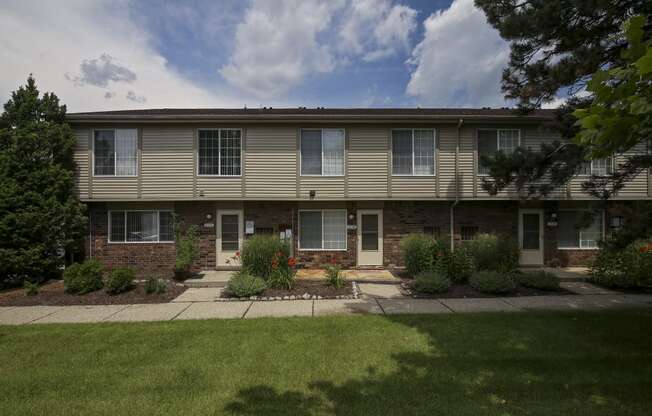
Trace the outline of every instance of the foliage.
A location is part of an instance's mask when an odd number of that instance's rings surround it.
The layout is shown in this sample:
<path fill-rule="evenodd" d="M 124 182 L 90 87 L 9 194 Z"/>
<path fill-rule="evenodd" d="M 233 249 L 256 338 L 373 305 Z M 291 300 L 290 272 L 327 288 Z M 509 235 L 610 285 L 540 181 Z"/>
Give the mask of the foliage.
<path fill-rule="evenodd" d="M 132 287 L 135 276 L 135 272 L 131 268 L 125 267 L 117 267 L 112 270 L 106 283 L 106 288 L 108 293 L 113 294 L 117 294 L 122 293 L 128 291 Z"/>
<path fill-rule="evenodd" d="M 491 294 L 503 294 L 512 292 L 515 288 L 515 283 L 510 275 L 491 270 L 481 270 L 472 275 L 469 281 L 470 285 L 475 289 L 481 292 Z"/>
<path fill-rule="evenodd" d="M 619 249 L 610 247 L 606 247 L 600 250 L 590 269 L 591 278 L 593 282 L 606 287 L 630 288 L 639 287 L 652 287 L 652 243 L 647 240 L 638 240 L 631 243 L 623 249 Z"/>
<path fill-rule="evenodd" d="M 226 287 L 226 291 L 230 296 L 239 297 L 247 297 L 261 294 L 267 287 L 266 281 L 259 277 L 252 275 L 249 271 L 242 270 L 233 274 L 233 275 L 228 282 Z"/>
<path fill-rule="evenodd" d="M 188 226 L 183 236 L 178 231 L 176 253 L 175 272 L 183 274 L 189 273 L 193 263 L 197 258 L 199 254 L 198 244 L 199 240 L 199 231 L 197 226 L 193 225 Z"/>
<path fill-rule="evenodd" d="M 38 294 L 40 290 L 39 283 L 37 282 L 32 282 L 25 280 L 24 283 L 25 294 L 28 296 L 33 296 L 38 295 Z"/>
<path fill-rule="evenodd" d="M 329 265 L 325 266 L 326 275 L 326 279 L 327 283 L 337 289 L 341 288 L 345 285 L 345 281 L 343 275 L 341 266 L 332 264 L 334 265 Z"/>
<path fill-rule="evenodd" d="M 473 255 L 463 246 L 459 246 L 446 257 L 446 274 L 451 281 L 458 283 L 465 283 L 475 271 L 475 265 Z"/>
<path fill-rule="evenodd" d="M 254 235 L 246 240 L 240 254 L 241 264 L 243 268 L 253 275 L 268 280 L 275 269 L 280 269 L 287 271 L 291 269 L 294 260 L 289 257 L 290 249 L 289 244 L 273 235 Z"/>
<path fill-rule="evenodd" d="M 268 281 L 269 286 L 275 288 L 291 290 L 294 286 L 296 282 L 296 274 L 294 270 L 290 268 L 286 267 L 278 267 L 273 269 Z"/>
<path fill-rule="evenodd" d="M 520 251 L 517 242 L 513 239 L 509 237 L 492 234 L 477 234 L 474 240 L 468 241 L 463 244 L 464 249 L 472 256 L 477 270 L 489 270 L 507 273 L 515 271 L 518 267 Z"/>
<path fill-rule="evenodd" d="M 414 286 L 417 291 L 421 292 L 434 294 L 447 292 L 451 285 L 451 280 L 443 273 L 435 271 L 426 271 L 416 274 Z"/>
<path fill-rule="evenodd" d="M 631 243 L 637 240 L 650 238 L 652 235 L 652 201 L 646 200 L 640 200 L 636 201 L 619 201 L 618 205 L 610 208 L 609 213 L 613 216 L 619 216 L 623 218 L 624 222 L 624 226 L 617 230 L 612 230 L 611 234 L 608 239 L 602 242 L 602 248 L 613 250 L 621 250 Z"/>
<path fill-rule="evenodd" d="M 66 268 L 63 274 L 65 291 L 69 293 L 81 295 L 101 289 L 103 286 L 103 268 L 101 263 L 98 260 L 93 259 L 87 260 L 82 263 L 75 263 Z"/>
<path fill-rule="evenodd" d="M 539 271 L 522 273 L 518 275 L 518 283 L 526 287 L 543 290 L 556 291 L 560 290 L 560 280 L 558 276 L 552 273 L 541 270 Z"/>
<path fill-rule="evenodd" d="M 147 294 L 162 294 L 166 292 L 167 288 L 167 282 L 163 279 L 158 278 L 154 277 L 150 277 L 145 281 L 144 289 Z"/>
<path fill-rule="evenodd" d="M 415 276 L 421 272 L 431 270 L 435 267 L 438 258 L 446 256 L 448 252 L 448 248 L 445 242 L 428 235 L 422 234 L 409 234 L 402 239 L 400 245 L 403 261 L 410 276 Z"/>
<path fill-rule="evenodd" d="M 36 86 L 34 78 L 30 76 L 26 85 L 13 92 L 0 118 L 0 286 L 19 284 L 23 281 L 40 282 L 53 278 L 59 277 L 65 260 L 63 250 L 72 252 L 85 232 L 85 206 L 78 201 L 74 188 L 74 167 L 73 154 L 76 140 L 71 129 L 65 122 L 66 108 L 53 93 L 46 93 L 41 96 Z"/>

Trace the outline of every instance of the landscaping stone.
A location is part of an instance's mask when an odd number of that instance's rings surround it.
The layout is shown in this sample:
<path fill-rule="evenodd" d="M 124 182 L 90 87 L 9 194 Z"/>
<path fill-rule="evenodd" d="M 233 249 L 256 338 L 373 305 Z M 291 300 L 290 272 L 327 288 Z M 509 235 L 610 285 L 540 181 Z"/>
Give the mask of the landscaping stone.
<path fill-rule="evenodd" d="M 278 301 L 276 302 L 253 302 L 246 314 L 244 318 L 269 317 L 292 316 L 312 316 L 312 302 L 282 301 Z"/>
<path fill-rule="evenodd" d="M 179 296 L 171 302 L 210 302 L 214 301 L 222 296 L 223 288 L 194 288 L 190 287 Z"/>
<path fill-rule="evenodd" d="M 28 306 L 24 307 L 20 307 L 10 308 L 0 313 L 0 324 L 5 325 L 18 325 L 25 324 L 44 317 L 62 309 L 64 307 L 54 306 Z"/>
<path fill-rule="evenodd" d="M 61 309 L 51 314 L 32 322 L 33 323 L 79 323 L 96 322 L 101 321 L 128 307 L 130 305 L 89 305 L 87 306 L 69 306 Z"/>
<path fill-rule="evenodd" d="M 499 298 L 487 298 L 459 299 L 450 298 L 452 299 L 438 299 L 441 303 L 455 312 L 513 312 L 521 309 L 517 306 L 510 304 Z"/>
<path fill-rule="evenodd" d="M 421 314 L 425 313 L 429 314 L 440 313 L 451 313 L 452 311 L 437 300 L 431 299 L 377 299 L 385 314 Z"/>
<path fill-rule="evenodd" d="M 237 319 L 242 318 L 244 314 L 250 306 L 252 302 L 222 302 L 218 303 L 208 302 L 200 302 L 192 304 L 175 318 L 175 320 L 218 319 Z"/>
<path fill-rule="evenodd" d="M 359 283 L 358 286 L 361 293 L 368 296 L 376 298 L 404 298 L 398 286 L 393 284 L 385 284 L 363 283 Z"/>
<path fill-rule="evenodd" d="M 165 304 L 149 304 L 131 305 L 117 313 L 107 318 L 106 321 L 114 322 L 133 321 L 162 321 L 171 320 L 192 304 L 189 303 L 169 303 Z"/>
<path fill-rule="evenodd" d="M 373 299 L 353 299 L 349 300 L 343 299 L 326 299 L 322 300 L 314 301 L 314 316 L 331 315 L 369 314 L 382 314 L 383 312 L 377 302 Z"/>

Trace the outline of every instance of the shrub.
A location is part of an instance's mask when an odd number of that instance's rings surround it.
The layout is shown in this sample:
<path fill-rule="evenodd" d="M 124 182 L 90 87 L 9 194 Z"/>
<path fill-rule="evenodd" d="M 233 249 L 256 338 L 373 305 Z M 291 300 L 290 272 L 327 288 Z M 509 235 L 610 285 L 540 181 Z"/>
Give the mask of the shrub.
<path fill-rule="evenodd" d="M 345 281 L 340 266 L 336 265 L 327 265 L 325 267 L 326 275 L 326 279 L 327 283 L 337 289 L 341 288 L 345 285 Z"/>
<path fill-rule="evenodd" d="M 451 283 L 450 279 L 444 274 L 436 271 L 426 271 L 418 274 L 415 279 L 415 289 L 420 292 L 433 294 L 446 292 L 449 290 Z"/>
<path fill-rule="evenodd" d="M 175 274 L 175 278 L 182 280 L 190 277 L 190 271 L 193 263 L 199 255 L 198 245 L 199 237 L 199 231 L 197 226 L 192 225 L 187 228 L 185 233 L 182 235 L 178 232 L 177 239 L 178 241 L 176 249 Z"/>
<path fill-rule="evenodd" d="M 241 267 L 246 270 L 251 274 L 263 278 L 265 281 L 269 279 L 273 270 L 277 268 L 284 269 L 291 269 L 289 256 L 290 248 L 288 243 L 273 235 L 254 235 L 246 240 L 240 254 Z"/>
<path fill-rule="evenodd" d="M 268 280 L 269 286 L 271 287 L 290 290 L 293 288 L 296 281 L 296 276 L 294 270 L 287 268 L 279 268 L 274 269 L 271 274 Z"/>
<path fill-rule="evenodd" d="M 132 287 L 135 276 L 135 274 L 133 270 L 127 267 L 119 267 L 112 270 L 110 274 L 109 278 L 106 283 L 107 292 L 111 294 L 117 294 L 125 292 Z"/>
<path fill-rule="evenodd" d="M 253 275 L 246 271 L 241 270 L 241 271 L 235 273 L 228 282 L 226 287 L 226 291 L 229 295 L 237 297 L 247 297 L 260 294 L 265 290 L 267 286 L 265 281 L 261 278 Z"/>
<path fill-rule="evenodd" d="M 447 267 L 446 274 L 451 281 L 458 283 L 465 283 L 475 271 L 475 264 L 472 255 L 463 247 L 458 247 L 457 249 L 450 253 L 447 259 Z"/>
<path fill-rule="evenodd" d="M 471 286 L 475 289 L 481 292 L 491 294 L 503 294 L 511 292 L 515 289 L 515 284 L 510 275 L 490 270 L 477 271 L 472 275 L 469 281 Z"/>
<path fill-rule="evenodd" d="M 560 280 L 558 276 L 552 273 L 541 270 L 541 271 L 523 273 L 518 276 L 518 282 L 523 286 L 536 289 L 552 291 L 558 291 L 560 288 Z"/>
<path fill-rule="evenodd" d="M 431 236 L 423 234 L 409 234 L 401 240 L 400 247 L 404 264 L 409 275 L 413 277 L 422 272 L 430 270 L 435 266 L 435 261 L 437 257 L 445 252 L 445 244 L 436 240 Z"/>
<path fill-rule="evenodd" d="M 102 277 L 103 273 L 103 268 L 100 262 L 96 260 L 88 260 L 80 264 L 74 264 L 65 269 L 63 274 L 64 280 L 64 287 L 66 292 L 81 295 L 97 290 L 101 289 L 103 285 Z"/>
<path fill-rule="evenodd" d="M 144 287 L 146 294 L 162 294 L 166 292 L 167 288 L 167 283 L 165 280 L 153 277 L 151 277 L 146 280 Z"/>
<path fill-rule="evenodd" d="M 625 288 L 648 287 L 652 286 L 652 244 L 641 239 L 629 244 L 623 249 L 609 246 L 604 248 L 599 252 L 590 269 L 591 280 L 595 283 L 603 286 L 617 288 Z"/>
<path fill-rule="evenodd" d="M 25 294 L 28 296 L 33 296 L 38 295 L 40 288 L 39 289 L 39 284 L 36 282 L 31 282 L 25 279 L 24 284 Z"/>
<path fill-rule="evenodd" d="M 513 239 L 509 237 L 498 236 L 494 234 L 478 234 L 475 239 L 464 243 L 464 248 L 473 256 L 476 270 L 490 270 L 504 272 L 508 273 L 518 269 L 520 250 L 517 242 Z"/>

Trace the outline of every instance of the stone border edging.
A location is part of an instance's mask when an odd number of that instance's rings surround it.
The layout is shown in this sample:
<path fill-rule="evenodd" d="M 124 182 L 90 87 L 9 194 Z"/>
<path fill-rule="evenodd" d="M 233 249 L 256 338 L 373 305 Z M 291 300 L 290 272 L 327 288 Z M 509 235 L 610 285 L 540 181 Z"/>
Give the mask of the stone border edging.
<path fill-rule="evenodd" d="M 239 297 L 219 297 L 214 300 L 218 302 L 233 302 L 256 301 L 277 301 L 300 300 L 315 300 L 338 299 L 358 299 L 361 293 L 357 283 L 352 280 L 352 295 L 324 296 L 306 293 L 302 295 L 269 296 L 261 296 Z"/>

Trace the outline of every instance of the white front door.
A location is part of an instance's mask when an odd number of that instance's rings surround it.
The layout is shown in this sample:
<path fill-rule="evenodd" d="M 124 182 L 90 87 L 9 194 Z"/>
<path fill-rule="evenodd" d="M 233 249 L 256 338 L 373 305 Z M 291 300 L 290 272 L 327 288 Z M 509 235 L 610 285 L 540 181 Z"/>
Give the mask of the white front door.
<path fill-rule="evenodd" d="M 383 266 L 383 214 L 382 210 L 357 210 L 357 266 Z"/>
<path fill-rule="evenodd" d="M 544 243 L 543 239 L 544 229 L 544 212 L 540 209 L 523 209 L 519 211 L 519 241 L 521 253 L 520 260 L 520 265 L 543 265 L 544 261 Z"/>
<path fill-rule="evenodd" d="M 243 238 L 243 210 L 218 210 L 217 217 L 216 235 L 217 266 L 240 266 L 239 261 L 236 261 L 236 254 L 242 248 Z"/>

